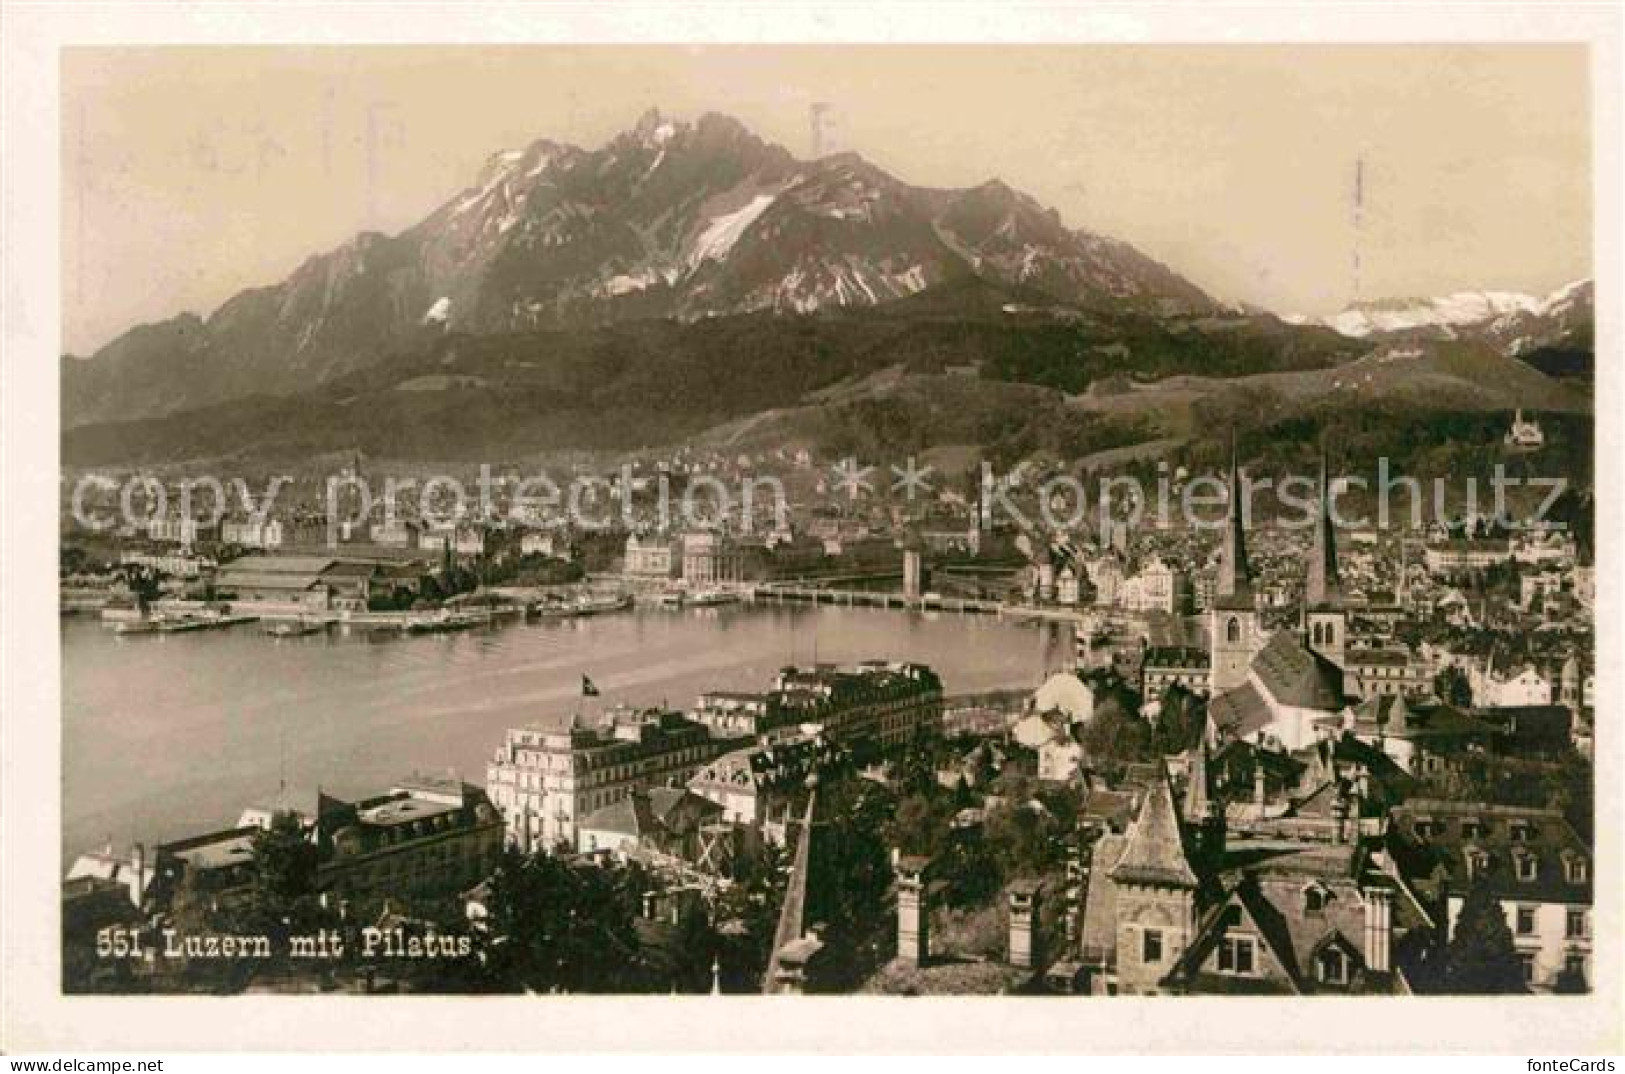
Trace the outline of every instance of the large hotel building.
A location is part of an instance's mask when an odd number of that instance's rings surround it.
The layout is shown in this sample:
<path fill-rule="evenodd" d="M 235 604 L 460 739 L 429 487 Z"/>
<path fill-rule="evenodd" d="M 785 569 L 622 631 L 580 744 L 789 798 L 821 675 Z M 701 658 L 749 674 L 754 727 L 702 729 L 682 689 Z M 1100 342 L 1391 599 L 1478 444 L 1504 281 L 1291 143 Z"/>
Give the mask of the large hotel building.
<path fill-rule="evenodd" d="M 791 736 L 813 723 L 831 740 L 848 745 L 896 746 L 907 742 L 923 728 L 941 724 L 942 684 L 926 665 L 869 661 L 847 668 L 828 665 L 783 668 L 768 691 L 760 694 L 703 694 L 691 714 L 657 710 L 615 709 L 596 727 L 584 726 L 577 717 L 564 726 L 533 725 L 511 729 L 487 768 L 487 794 L 506 817 L 509 838 L 523 849 L 543 849 L 575 841 L 579 819 L 640 789 L 687 784 L 704 766 L 723 754 L 754 742 Z"/>
<path fill-rule="evenodd" d="M 575 717 L 564 727 L 529 726 L 509 730 L 504 743 L 487 767 L 487 793 L 506 817 L 510 839 L 524 849 L 548 850 L 560 842 L 575 843 L 577 820 L 630 794 L 634 789 L 685 783 L 700 766 L 726 749 L 728 743 L 713 738 L 707 728 L 671 711 L 621 709 L 612 711 L 599 727 L 584 727 Z"/>

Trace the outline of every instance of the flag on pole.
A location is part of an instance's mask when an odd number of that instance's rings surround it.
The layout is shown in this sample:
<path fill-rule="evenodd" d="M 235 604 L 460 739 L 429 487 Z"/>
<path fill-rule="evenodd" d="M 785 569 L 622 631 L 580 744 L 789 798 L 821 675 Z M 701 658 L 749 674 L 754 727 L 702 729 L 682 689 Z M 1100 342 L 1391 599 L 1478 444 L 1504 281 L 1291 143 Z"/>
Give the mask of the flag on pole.
<path fill-rule="evenodd" d="M 582 674 L 581 691 L 583 697 L 592 697 L 599 696 L 600 691 L 590 678 Z"/>

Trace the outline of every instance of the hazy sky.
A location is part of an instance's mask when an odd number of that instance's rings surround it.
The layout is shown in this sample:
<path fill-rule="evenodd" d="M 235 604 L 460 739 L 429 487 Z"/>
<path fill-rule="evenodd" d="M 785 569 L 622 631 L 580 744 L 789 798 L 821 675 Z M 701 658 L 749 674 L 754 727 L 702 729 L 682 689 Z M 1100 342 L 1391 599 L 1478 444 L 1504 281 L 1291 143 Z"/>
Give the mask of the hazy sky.
<path fill-rule="evenodd" d="M 272 282 L 363 228 L 396 232 L 468 184 L 491 152 L 546 137 L 594 148 L 653 106 L 682 120 L 722 110 L 801 157 L 811 155 L 810 106 L 829 105 L 829 147 L 854 150 L 916 185 L 964 186 L 997 176 L 1059 210 L 1065 222 L 1129 241 L 1216 295 L 1287 312 L 1332 313 L 1352 298 L 1354 160 L 1366 160 L 1362 295 L 1428 295 L 1475 287 L 1543 292 L 1591 272 L 1591 185 L 1587 56 L 1582 46 L 1238 46 L 932 47 L 730 47 L 206 48 L 69 50 L 62 59 L 64 348 L 85 354 L 132 324 L 190 310 L 206 314 L 241 288 Z"/>

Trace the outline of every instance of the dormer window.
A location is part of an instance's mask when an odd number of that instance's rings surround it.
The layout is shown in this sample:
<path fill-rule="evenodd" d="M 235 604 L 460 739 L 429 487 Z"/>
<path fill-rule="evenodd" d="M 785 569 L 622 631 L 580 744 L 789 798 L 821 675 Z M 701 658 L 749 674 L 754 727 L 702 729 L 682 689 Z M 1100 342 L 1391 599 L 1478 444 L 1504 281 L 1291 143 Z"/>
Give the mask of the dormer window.
<path fill-rule="evenodd" d="M 1318 979 L 1323 983 L 1337 985 L 1344 985 L 1348 983 L 1350 968 L 1348 955 L 1338 946 L 1330 946 L 1320 953 L 1316 961 Z"/>
<path fill-rule="evenodd" d="M 1510 835 L 1513 842 L 1524 843 L 1532 841 L 1534 834 L 1533 829 L 1529 822 L 1524 820 L 1515 820 L 1510 823 Z"/>
<path fill-rule="evenodd" d="M 1317 915 L 1322 914 L 1333 897 L 1331 892 L 1322 884 L 1316 882 L 1308 885 L 1303 889 L 1304 910 L 1306 914 Z"/>
<path fill-rule="evenodd" d="M 1221 973 L 1236 975 L 1250 975 L 1255 972 L 1256 958 L 1256 944 L 1254 938 L 1249 936 L 1225 936 L 1220 943 L 1218 951 L 1218 968 Z"/>
<path fill-rule="evenodd" d="M 1466 854 L 1466 862 L 1469 880 L 1484 876 L 1489 870 L 1489 855 L 1483 851 L 1471 850 Z"/>
<path fill-rule="evenodd" d="M 1588 878 L 1588 863 L 1584 858 L 1576 856 L 1568 859 L 1565 864 L 1565 873 L 1567 881 L 1572 884 L 1578 884 L 1585 883 Z"/>
<path fill-rule="evenodd" d="M 1535 881 L 1538 876 L 1538 859 L 1534 854 L 1524 853 L 1516 856 L 1515 860 L 1517 876 L 1520 881 Z"/>
<path fill-rule="evenodd" d="M 1461 832 L 1464 839 L 1478 839 L 1483 837 L 1485 833 L 1485 824 L 1477 819 L 1468 819 L 1461 822 Z"/>

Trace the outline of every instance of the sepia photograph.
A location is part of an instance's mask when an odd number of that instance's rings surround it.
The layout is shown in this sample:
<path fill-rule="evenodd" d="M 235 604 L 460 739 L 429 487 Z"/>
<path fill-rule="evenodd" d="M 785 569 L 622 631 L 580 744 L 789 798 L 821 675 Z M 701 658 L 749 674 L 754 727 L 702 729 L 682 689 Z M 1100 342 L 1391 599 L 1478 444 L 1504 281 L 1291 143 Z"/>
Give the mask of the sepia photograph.
<path fill-rule="evenodd" d="M 7 513 L 21 504 L 11 467 L 34 472 L 31 522 L 53 545 L 58 631 L 8 596 L 7 649 L 26 633 L 55 708 L 6 699 L 5 719 L 48 743 L 50 808 L 7 861 L 40 881 L 53 999 L 156 1011 L 205 996 L 223 1013 L 260 996 L 362 1016 L 407 996 L 456 998 L 475 1020 L 502 997 L 739 997 L 792 1020 L 814 995 L 853 1003 L 981 997 L 1057 1019 L 1156 996 L 1158 1020 L 1206 997 L 1249 997 L 1286 1021 L 1341 997 L 1420 1017 L 1442 998 L 1477 997 L 1509 1024 L 1618 1002 L 1617 807 L 1618 736 L 1599 698 L 1599 409 L 1599 162 L 1596 46 L 1575 34 L 1505 40 L 602 41 L 88 41 L 56 51 L 51 177 L 57 322 L 4 365 L 42 382 L 39 455 L 8 450 Z M 1617 1006 L 1579 1049 L 1620 1048 Z"/>

